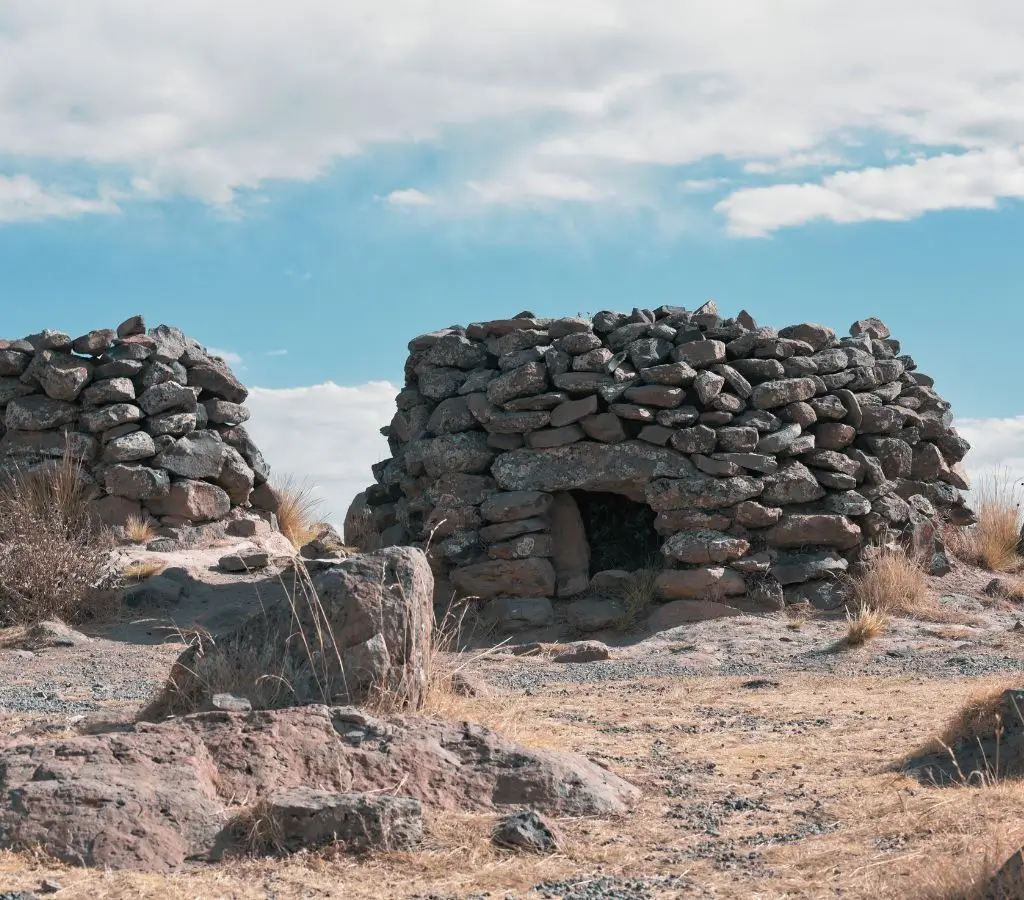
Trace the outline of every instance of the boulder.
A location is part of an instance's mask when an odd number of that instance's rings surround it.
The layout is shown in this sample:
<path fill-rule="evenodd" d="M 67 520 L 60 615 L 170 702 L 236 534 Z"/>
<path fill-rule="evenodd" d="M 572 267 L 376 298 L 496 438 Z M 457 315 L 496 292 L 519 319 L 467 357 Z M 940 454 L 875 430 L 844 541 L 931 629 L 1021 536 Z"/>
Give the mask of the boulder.
<path fill-rule="evenodd" d="M 229 687 L 246 695 L 257 709 L 337 701 L 360 703 L 386 695 L 390 702 L 418 709 L 426 694 L 433 615 L 433 578 L 425 556 L 419 549 L 394 547 L 340 561 L 313 580 L 319 604 L 299 603 L 294 610 L 286 600 L 270 604 L 232 630 L 222 634 L 210 645 L 196 643 L 180 656 L 161 695 L 149 714 L 178 714 L 199 709 L 208 695 Z M 307 636 L 305 640 L 294 640 L 297 633 Z"/>

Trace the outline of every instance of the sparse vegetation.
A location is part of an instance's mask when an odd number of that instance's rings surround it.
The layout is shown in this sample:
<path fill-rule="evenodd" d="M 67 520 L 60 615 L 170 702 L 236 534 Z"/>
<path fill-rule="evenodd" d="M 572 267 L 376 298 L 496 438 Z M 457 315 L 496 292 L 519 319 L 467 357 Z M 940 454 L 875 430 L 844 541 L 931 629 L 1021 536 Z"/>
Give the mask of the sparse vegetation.
<path fill-rule="evenodd" d="M 975 498 L 975 510 L 978 516 L 977 524 L 964 528 L 947 529 L 947 546 L 956 557 L 969 564 L 996 572 L 1013 572 L 1021 568 L 1022 564 L 1019 548 L 1021 529 L 1019 498 L 1015 483 L 1004 470 L 1000 470 L 982 477 L 972 493 Z"/>
<path fill-rule="evenodd" d="M 284 476 L 272 482 L 272 488 L 278 500 L 278 507 L 276 513 L 280 530 L 296 548 L 300 548 L 316 537 L 322 525 L 318 515 L 323 500 L 316 496 L 312 485 L 298 480 L 291 476 Z"/>
<path fill-rule="evenodd" d="M 889 616 L 886 612 L 878 610 L 868 606 L 860 606 L 854 614 L 847 612 L 847 644 L 852 647 L 860 646 L 884 633 L 889 623 Z"/>
<path fill-rule="evenodd" d="M 132 515 L 127 520 L 124 526 L 124 534 L 126 539 L 131 542 L 137 544 L 145 544 L 155 539 L 157 535 L 156 527 L 151 520 L 140 516 Z"/>
<path fill-rule="evenodd" d="M 881 547 L 872 548 L 872 556 L 862 565 L 862 570 L 852 582 L 852 604 L 855 610 L 869 610 L 896 615 L 920 615 L 922 611 L 930 611 L 927 576 L 920 561 L 900 547 L 888 545 Z"/>
<path fill-rule="evenodd" d="M 624 609 L 624 614 L 616 624 L 617 628 L 625 629 L 633 627 L 649 610 L 656 599 L 655 584 L 659 569 L 658 565 L 652 561 L 646 566 L 634 572 L 633 577 L 627 584 L 622 591 L 620 599 Z"/>
<path fill-rule="evenodd" d="M 112 607 L 110 593 L 105 590 L 114 575 L 108 570 L 109 535 L 91 520 L 88 511 L 89 492 L 80 465 L 68 447 L 62 458 L 35 467 L 8 471 L 0 476 L 0 624 L 24 624 L 55 618 L 74 623 L 107 615 Z"/>
<path fill-rule="evenodd" d="M 122 576 L 126 581 L 135 582 L 140 582 L 159 574 L 166 568 L 166 564 L 158 560 L 141 560 L 130 564 L 122 571 Z"/>

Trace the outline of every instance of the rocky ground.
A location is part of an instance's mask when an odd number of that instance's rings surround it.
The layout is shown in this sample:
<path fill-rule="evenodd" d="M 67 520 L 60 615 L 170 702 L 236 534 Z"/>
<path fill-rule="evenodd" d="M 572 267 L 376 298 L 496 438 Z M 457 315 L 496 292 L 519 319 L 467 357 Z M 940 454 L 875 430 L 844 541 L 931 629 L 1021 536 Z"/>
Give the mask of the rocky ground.
<path fill-rule="evenodd" d="M 57 886 L 59 897 L 292 898 L 582 898 L 731 897 L 954 897 L 926 891 L 999 861 L 1024 841 L 1019 810 L 1024 791 L 1009 783 L 980 788 L 924 786 L 898 771 L 901 761 L 939 732 L 966 697 L 981 687 L 1019 685 L 1024 664 L 1024 609 L 983 593 L 992 575 L 961 567 L 931 585 L 937 601 L 930 621 L 894 619 L 886 633 L 858 649 L 844 646 L 845 618 L 822 615 L 741 616 L 682 625 L 654 634 L 596 635 L 611 646 L 610 659 L 585 663 L 554 663 L 552 641 L 568 634 L 526 634 L 492 651 L 451 656 L 447 661 L 488 686 L 475 697 L 433 698 L 430 713 L 482 722 L 527 745 L 573 749 L 640 787 L 644 799 L 629 817 L 557 820 L 564 837 L 560 853 L 533 857 L 497 849 L 489 842 L 494 814 L 428 814 L 422 848 L 358 859 L 326 853 L 301 853 L 287 859 L 190 866 L 171 876 L 75 869 L 29 854 L 0 853 L 0 897 L 42 896 Z M 89 638 L 27 642 L 23 632 L 0 631 L 0 740 L 21 742 L 73 731 L 94 719 L 130 718 L 157 689 L 193 627 L 217 630 L 288 590 L 288 570 L 232 575 L 219 570 L 222 548 L 163 554 L 128 551 L 123 564 L 140 559 L 166 566 L 165 577 L 186 587 L 182 597 L 146 595 L 117 622 L 83 630 Z"/>

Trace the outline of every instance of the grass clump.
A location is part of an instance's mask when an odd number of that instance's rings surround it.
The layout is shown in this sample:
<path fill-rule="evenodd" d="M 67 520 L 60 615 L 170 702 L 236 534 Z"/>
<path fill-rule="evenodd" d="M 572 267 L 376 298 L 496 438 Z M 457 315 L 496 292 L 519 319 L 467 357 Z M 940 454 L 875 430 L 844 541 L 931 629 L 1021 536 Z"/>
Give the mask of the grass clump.
<path fill-rule="evenodd" d="M 870 610 L 877 614 L 918 615 L 929 608 L 927 575 L 920 561 L 900 547 L 884 546 L 875 549 L 859 574 L 852 582 L 852 605 L 855 610 Z"/>
<path fill-rule="evenodd" d="M 131 515 L 126 521 L 124 527 L 124 536 L 130 542 L 136 544 L 146 544 L 153 540 L 157 537 L 157 529 L 152 521 L 141 516 Z"/>
<path fill-rule="evenodd" d="M 1021 534 L 1020 510 L 1015 484 L 1004 471 L 1000 471 L 981 478 L 973 493 L 976 498 L 975 507 L 979 522 L 966 528 L 948 529 L 947 545 L 955 556 L 968 564 L 996 572 L 1012 572 L 1021 568 L 1022 562 L 1019 549 Z"/>
<path fill-rule="evenodd" d="M 854 614 L 847 613 L 847 619 L 848 623 L 846 640 L 848 645 L 852 647 L 860 646 L 881 635 L 887 628 L 890 616 L 885 612 L 868 606 L 860 606 Z"/>
<path fill-rule="evenodd" d="M 656 580 L 659 572 L 653 562 L 647 566 L 634 572 L 632 577 L 622 590 L 619 599 L 625 612 L 616 623 L 616 627 L 620 629 L 632 628 L 650 610 L 656 599 Z"/>
<path fill-rule="evenodd" d="M 0 474 L 0 625 L 26 624 L 54 618 L 73 623 L 101 617 L 111 612 L 108 588 L 114 577 L 109 568 L 110 535 L 93 521 L 88 511 L 89 490 L 80 465 L 69 445 L 62 457 L 31 468 L 17 469 Z"/>
<path fill-rule="evenodd" d="M 312 484 L 299 481 L 291 476 L 285 476 L 272 483 L 272 489 L 278 501 L 276 514 L 280 531 L 296 548 L 300 548 L 316 538 L 321 528 L 321 521 L 317 514 L 323 501 L 315 495 L 315 490 Z"/>

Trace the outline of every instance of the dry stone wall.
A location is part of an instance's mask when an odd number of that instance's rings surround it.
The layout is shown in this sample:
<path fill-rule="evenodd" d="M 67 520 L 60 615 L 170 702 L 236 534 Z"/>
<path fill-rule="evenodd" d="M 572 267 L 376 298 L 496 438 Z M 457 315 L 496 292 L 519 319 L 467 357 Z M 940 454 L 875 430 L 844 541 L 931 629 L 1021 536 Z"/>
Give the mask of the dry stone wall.
<path fill-rule="evenodd" d="M 82 464 L 82 475 L 93 494 L 91 506 L 99 520 L 114 526 L 124 525 L 130 516 L 153 519 L 169 528 L 225 520 L 238 508 L 257 504 L 270 470 L 242 424 L 251 415 L 244 403 L 248 392 L 224 362 L 177 329 L 164 325 L 148 330 L 141 316 L 134 316 L 115 329 L 96 330 L 75 339 L 52 329 L 17 340 L 0 340 L 0 472 L 32 471 L 55 464 L 68 449 Z"/>
<path fill-rule="evenodd" d="M 393 456 L 373 467 L 376 483 L 354 501 L 346 523 L 347 541 L 375 544 L 428 543 L 439 584 L 488 601 L 487 614 L 507 628 L 547 624 L 557 612 L 551 598 L 567 600 L 561 611 L 582 627 L 596 629 L 617 619 L 615 596 L 637 568 L 657 568 L 656 593 L 660 601 L 711 600 L 746 609 L 775 609 L 801 601 L 832 609 L 845 601 L 842 578 L 869 542 L 899 536 L 924 554 L 935 574 L 948 568 L 937 526 L 942 520 L 965 526 L 975 520 L 959 491 L 969 486 L 961 463 L 970 446 L 953 428 L 950 407 L 878 318 L 856 321 L 845 338 L 819 323 L 760 328 L 747 312 L 725 319 L 710 302 L 694 312 L 674 307 L 551 320 L 524 313 L 514 318 L 445 329 L 412 339 L 394 420 L 384 428 Z M 655 558 L 638 558 L 638 547 Z"/>

